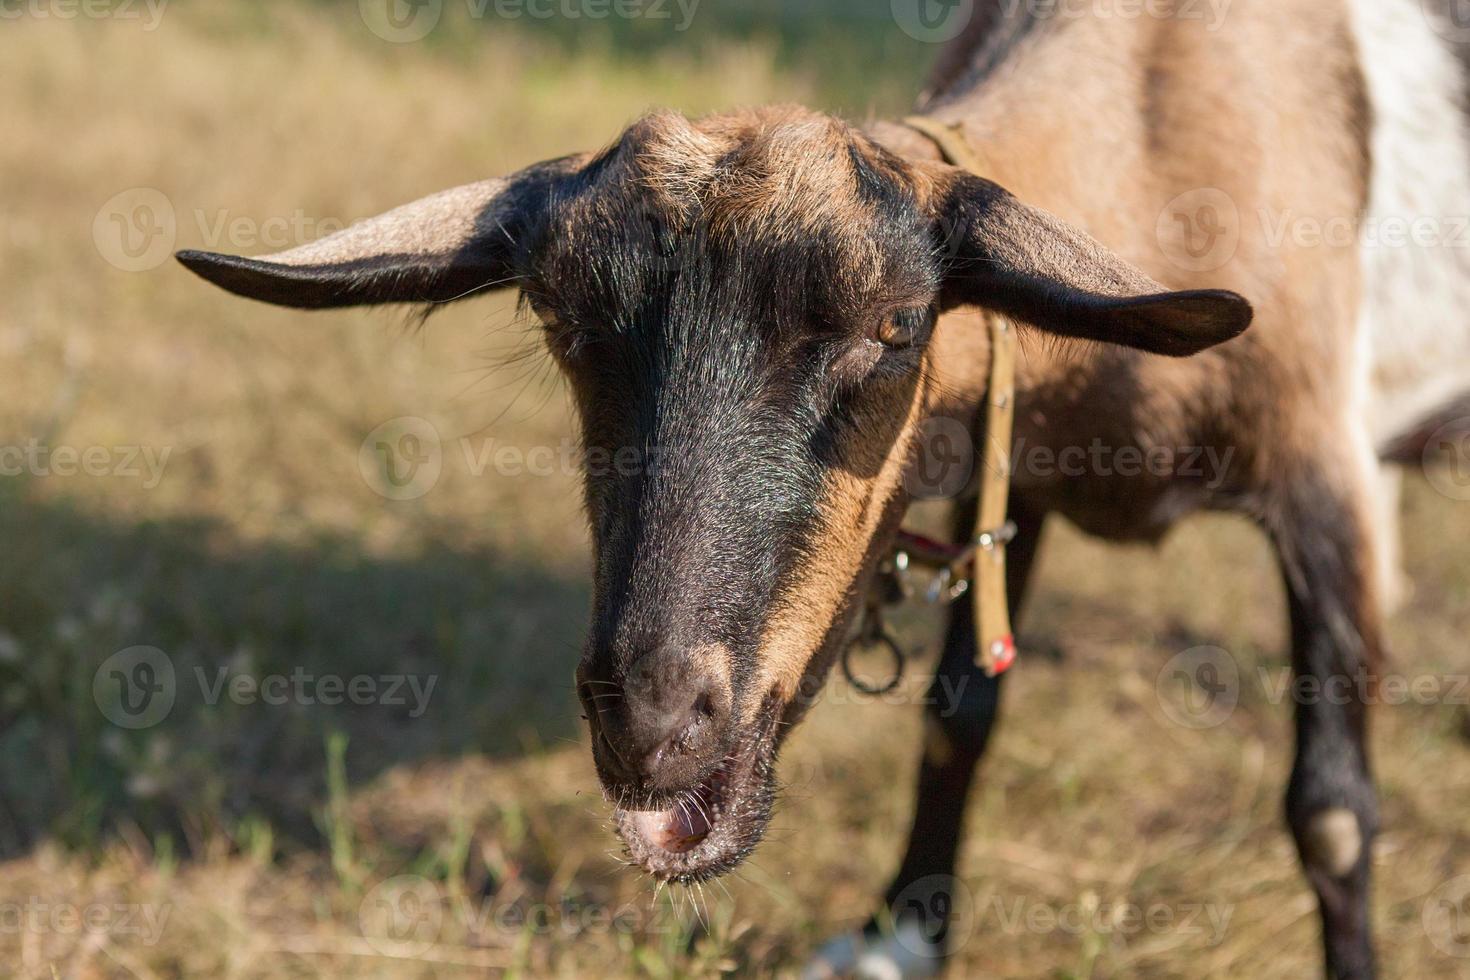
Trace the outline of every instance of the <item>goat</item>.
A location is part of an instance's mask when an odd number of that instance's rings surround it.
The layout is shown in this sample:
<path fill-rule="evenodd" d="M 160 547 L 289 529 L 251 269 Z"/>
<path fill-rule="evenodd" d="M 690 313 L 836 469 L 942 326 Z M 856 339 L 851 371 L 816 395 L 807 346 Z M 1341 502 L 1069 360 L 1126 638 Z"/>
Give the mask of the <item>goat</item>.
<path fill-rule="evenodd" d="M 910 499 L 904 478 L 925 419 L 938 415 L 981 424 L 990 350 L 977 308 L 1023 325 L 1016 432 L 1031 447 L 1229 447 L 1231 466 L 1213 482 L 1176 472 L 1074 477 L 1019 469 L 1013 476 L 1009 603 L 1018 608 L 1045 517 L 1056 513 L 1108 539 L 1155 539 L 1182 516 L 1205 509 L 1247 513 L 1271 536 L 1287 588 L 1294 671 L 1326 686 L 1379 663 L 1387 584 L 1394 568 L 1388 448 L 1431 424 L 1470 389 L 1470 258 L 1463 249 L 1381 249 L 1274 234 L 1272 216 L 1342 219 L 1470 213 L 1470 147 L 1460 106 L 1464 67 L 1409 0 L 1240 0 L 1214 25 L 1168 3 L 1141 17 L 1053 16 L 1017 4 L 977 3 L 970 26 L 942 54 L 918 111 L 960 133 L 985 165 L 978 175 L 949 164 L 930 135 L 896 121 L 859 127 L 794 106 L 735 111 L 691 121 L 671 112 L 640 119 L 603 151 L 565 157 L 425 198 L 311 244 L 259 259 L 184 251 L 179 260 L 208 280 L 241 295 L 301 309 L 387 303 L 443 304 L 490 288 L 517 287 L 545 324 L 546 345 L 570 382 L 585 445 L 609 453 L 635 446 L 649 465 L 585 476 L 594 547 L 594 611 L 577 674 L 598 772 L 631 858 L 661 880 L 697 881 L 732 870 L 758 843 L 770 818 L 774 756 L 833 662 Z M 1370 850 L 1379 822 L 1359 699 L 1299 703 L 1286 817 L 1320 907 L 1327 971 L 1341 980 L 1375 975 L 1368 906 Z M 911 839 L 888 897 L 900 926 L 951 880 L 972 773 L 986 745 L 1003 682 L 973 665 L 974 614 L 964 602 L 953 609 L 936 678 L 964 702 L 928 724 Z M 894 971 L 925 972 L 945 955 L 944 923 L 919 923 L 923 956 L 906 956 L 871 925 L 865 935 Z M 835 946 L 823 967 L 841 973 L 854 963 Z M 959 501 L 957 527 L 972 527 L 974 501 Z"/>

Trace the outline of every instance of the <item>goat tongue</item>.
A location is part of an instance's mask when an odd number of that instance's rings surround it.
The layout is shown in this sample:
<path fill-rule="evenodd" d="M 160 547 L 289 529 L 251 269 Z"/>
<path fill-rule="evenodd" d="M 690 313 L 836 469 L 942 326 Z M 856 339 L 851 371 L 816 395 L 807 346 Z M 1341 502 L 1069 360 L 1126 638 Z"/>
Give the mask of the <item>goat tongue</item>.
<path fill-rule="evenodd" d="M 686 852 L 696 847 L 707 838 L 712 828 L 712 815 L 721 802 L 727 777 L 726 771 L 722 767 L 713 773 L 696 790 L 666 809 L 653 811 L 636 811 L 632 813 L 637 829 L 648 841 L 665 850 L 676 853 Z"/>
<path fill-rule="evenodd" d="M 694 802 L 683 802 L 666 810 L 652 811 L 636 811 L 631 814 L 638 831 L 647 841 L 664 850 L 676 853 L 686 852 L 697 846 L 708 836 L 711 826 L 702 808 Z"/>

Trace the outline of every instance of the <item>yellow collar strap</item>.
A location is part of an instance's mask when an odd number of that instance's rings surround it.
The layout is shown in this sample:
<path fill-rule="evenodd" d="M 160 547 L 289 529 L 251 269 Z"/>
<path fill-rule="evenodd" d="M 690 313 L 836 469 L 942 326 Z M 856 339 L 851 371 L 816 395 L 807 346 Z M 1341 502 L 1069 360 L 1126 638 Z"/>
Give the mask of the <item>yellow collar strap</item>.
<path fill-rule="evenodd" d="M 971 591 L 974 603 L 977 664 L 991 677 L 1007 669 L 1014 661 L 1016 653 L 1007 600 L 1005 546 L 1016 530 L 1007 518 L 1015 394 L 1015 329 L 1004 316 L 984 311 L 992 348 L 985 418 L 985 435 L 980 454 L 981 473 L 975 533 L 960 557 L 972 559 Z M 905 117 L 904 124 L 933 140 L 947 162 L 981 177 L 985 170 L 979 156 L 967 142 L 958 124 L 946 124 L 924 116 Z"/>

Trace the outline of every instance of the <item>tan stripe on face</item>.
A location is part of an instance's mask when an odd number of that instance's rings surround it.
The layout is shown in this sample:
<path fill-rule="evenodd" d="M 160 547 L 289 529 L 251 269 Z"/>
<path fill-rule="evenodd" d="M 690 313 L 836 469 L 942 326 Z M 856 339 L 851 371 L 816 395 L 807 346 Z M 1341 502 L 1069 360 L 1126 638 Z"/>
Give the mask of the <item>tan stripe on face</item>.
<path fill-rule="evenodd" d="M 825 491 L 818 506 L 825 517 L 814 547 L 780 604 L 769 619 L 758 652 L 756 678 L 746 695 L 747 710 L 753 710 L 772 692 L 785 704 L 794 697 L 810 659 L 817 652 L 858 572 L 887 506 L 901 485 L 911 441 L 924 413 L 926 385 L 921 383 L 914 385 L 897 437 L 887 444 L 892 422 L 884 418 L 859 419 L 855 427 L 858 434 L 843 448 L 846 465 L 828 470 Z"/>

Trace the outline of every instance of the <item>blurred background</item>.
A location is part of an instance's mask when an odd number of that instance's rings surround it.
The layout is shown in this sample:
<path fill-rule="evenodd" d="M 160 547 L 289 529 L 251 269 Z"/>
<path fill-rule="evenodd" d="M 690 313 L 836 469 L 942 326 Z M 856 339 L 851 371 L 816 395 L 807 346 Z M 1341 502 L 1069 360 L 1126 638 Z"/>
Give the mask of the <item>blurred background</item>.
<path fill-rule="evenodd" d="M 888 0 L 603 5 L 594 0 L 359 2 L 32 0 L 0 6 L 0 557 L 0 977 L 408 977 L 790 973 L 825 936 L 864 922 L 898 862 L 910 816 L 922 694 L 935 650 L 935 617 L 913 613 L 903 628 L 919 655 L 897 693 L 866 698 L 836 680 L 782 757 L 783 800 L 768 840 L 735 877 L 674 894 L 621 867 L 570 684 L 590 595 L 568 399 L 529 322 L 507 294 L 456 305 L 417 329 L 400 310 L 303 314 L 227 298 L 171 262 L 175 247 L 258 254 L 296 245 L 426 193 L 609 142 L 640 113 L 794 100 L 861 120 L 906 110 L 939 47 L 902 29 Z M 1291 747 L 1283 603 L 1265 543 L 1242 522 L 1193 520 L 1157 550 L 1099 546 L 1059 523 L 1049 529 L 1000 728 L 972 803 L 955 975 L 1086 977 L 1302 977 L 1318 970 L 1317 918 L 1279 814 Z M 1411 597 L 1391 626 L 1395 672 L 1424 684 L 1374 717 L 1373 747 L 1384 800 L 1375 908 L 1387 976 L 1466 976 L 1470 934 L 1431 928 L 1437 894 L 1470 869 L 1467 632 L 1470 627 L 1470 491 L 1411 472 L 1405 507 Z M 1200 661 L 1224 667 L 1225 700 L 1189 687 Z M 1125 910 L 1161 911 L 1140 928 Z"/>

